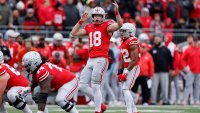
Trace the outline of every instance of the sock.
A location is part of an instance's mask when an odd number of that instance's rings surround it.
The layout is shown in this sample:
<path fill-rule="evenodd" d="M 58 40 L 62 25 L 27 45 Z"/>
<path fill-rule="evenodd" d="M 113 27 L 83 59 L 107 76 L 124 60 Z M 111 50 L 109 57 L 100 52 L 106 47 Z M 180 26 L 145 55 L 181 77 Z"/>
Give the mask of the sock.
<path fill-rule="evenodd" d="M 48 109 L 49 108 L 45 107 L 44 113 L 49 113 L 48 110 Z"/>
<path fill-rule="evenodd" d="M 97 112 L 101 112 L 101 109 L 102 97 L 100 86 L 99 84 L 92 84 L 92 88 L 94 95 L 95 111 Z"/>
<path fill-rule="evenodd" d="M 28 106 L 27 104 L 24 109 L 22 111 L 25 113 L 32 113 L 32 112 Z"/>
<path fill-rule="evenodd" d="M 78 113 L 78 112 L 75 106 L 70 110 L 70 112 L 68 113 Z"/>
<path fill-rule="evenodd" d="M 131 95 L 131 94 L 129 90 L 123 90 L 123 92 L 124 96 L 127 109 L 127 113 L 132 113 L 137 111 L 137 109 L 134 103 L 133 98 Z"/>
<path fill-rule="evenodd" d="M 87 95 L 91 100 L 94 100 L 93 92 L 91 87 L 87 84 L 84 84 L 80 83 L 80 88 L 79 86 L 80 91 Z"/>

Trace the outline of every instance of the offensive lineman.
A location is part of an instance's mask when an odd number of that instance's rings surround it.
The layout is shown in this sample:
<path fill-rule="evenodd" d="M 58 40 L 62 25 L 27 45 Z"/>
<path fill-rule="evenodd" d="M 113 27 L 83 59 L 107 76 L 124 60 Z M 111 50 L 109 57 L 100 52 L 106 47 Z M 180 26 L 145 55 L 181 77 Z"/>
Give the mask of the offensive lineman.
<path fill-rule="evenodd" d="M 6 94 L 8 98 L 9 104 L 14 107 L 18 109 L 23 111 L 25 113 L 32 113 L 32 112 L 26 103 L 24 97 L 30 88 L 27 86 L 29 86 L 29 82 L 25 77 L 24 75 L 20 74 L 20 72 L 19 72 L 12 67 L 7 64 L 4 63 L 4 57 L 2 52 L 0 50 L 0 113 L 7 113 L 6 109 L 4 108 L 3 101 L 3 95 L 5 94 L 5 90 L 8 90 L 7 94 Z"/>
<path fill-rule="evenodd" d="M 78 88 L 79 82 L 76 78 L 74 74 L 65 69 L 58 67 L 58 66 L 46 61 L 45 59 L 42 59 L 39 53 L 34 51 L 32 51 L 25 54 L 22 60 L 22 64 L 23 64 L 27 72 L 31 73 L 33 77 L 34 82 L 40 86 L 40 93 L 39 93 L 37 102 L 38 104 L 38 109 L 37 113 L 44 113 L 47 98 L 50 91 L 57 91 L 56 102 L 61 108 L 67 112 L 72 113 L 78 113 L 77 109 L 75 107 L 71 101 L 70 103 L 70 99 L 78 92 Z"/>
<path fill-rule="evenodd" d="M 118 74 L 118 79 L 121 83 L 122 81 L 122 91 L 124 96 L 127 109 L 127 113 L 139 113 L 134 103 L 133 97 L 131 95 L 130 89 L 133 87 L 134 83 L 140 72 L 140 68 L 138 64 L 140 57 L 140 51 L 138 43 L 138 39 L 135 36 L 136 29 L 134 25 L 130 23 L 124 23 L 120 30 L 122 41 L 122 43 L 120 47 L 121 51 L 122 58 L 121 61 L 121 69 L 119 69 Z"/>
<path fill-rule="evenodd" d="M 110 40 L 111 36 L 113 32 L 118 30 L 122 25 L 122 19 L 120 15 L 118 10 L 119 8 L 118 4 L 116 2 L 112 4 L 115 6 L 114 12 L 115 10 L 115 12 L 117 23 L 112 22 L 114 21 L 109 21 L 105 20 L 105 11 L 100 7 L 95 7 L 92 11 L 92 15 L 91 13 L 92 18 L 92 22 L 91 24 L 87 24 L 84 29 L 80 28 L 83 23 L 88 19 L 89 15 L 89 14 L 86 10 L 85 12 L 79 21 L 73 28 L 71 32 L 72 36 L 83 36 L 88 35 L 89 45 L 89 58 L 86 65 L 82 71 L 81 75 L 80 76 L 80 90 L 86 94 L 90 99 L 94 100 L 95 106 L 95 113 L 102 113 L 105 111 L 106 107 L 101 104 L 102 102 L 102 96 L 100 86 L 103 77 L 107 69 L 108 65 L 108 55 Z M 91 87 L 93 88 L 88 87 L 91 81 Z"/>

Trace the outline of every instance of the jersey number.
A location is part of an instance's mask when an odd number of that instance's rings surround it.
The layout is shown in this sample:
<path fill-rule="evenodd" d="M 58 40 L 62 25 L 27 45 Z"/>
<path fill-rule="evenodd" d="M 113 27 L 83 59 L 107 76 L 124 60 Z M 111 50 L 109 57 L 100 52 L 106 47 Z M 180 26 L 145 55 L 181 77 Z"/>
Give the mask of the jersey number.
<path fill-rule="evenodd" d="M 100 31 L 95 31 L 94 33 L 92 32 L 89 33 L 89 42 L 90 40 L 89 44 L 90 42 L 90 47 L 96 46 L 100 46 L 101 44 L 101 37 L 102 35 Z"/>
<path fill-rule="evenodd" d="M 127 49 L 122 49 L 123 56 L 124 62 L 130 62 L 131 60 L 129 57 L 129 53 Z"/>
<path fill-rule="evenodd" d="M 20 72 L 19 72 L 12 67 L 6 64 L 6 67 L 11 71 L 17 76 L 20 76 Z"/>
<path fill-rule="evenodd" d="M 61 72 L 62 72 L 62 68 L 61 68 L 56 65 L 52 65 L 54 64 L 47 63 L 50 69 L 53 69 L 53 67 L 57 69 Z"/>

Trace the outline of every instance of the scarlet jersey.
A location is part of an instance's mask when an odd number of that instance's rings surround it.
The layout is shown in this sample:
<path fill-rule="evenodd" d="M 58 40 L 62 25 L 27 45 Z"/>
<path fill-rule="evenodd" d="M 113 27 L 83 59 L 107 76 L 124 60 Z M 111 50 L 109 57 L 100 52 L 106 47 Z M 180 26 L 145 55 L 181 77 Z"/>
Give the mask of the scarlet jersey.
<path fill-rule="evenodd" d="M 138 53 L 139 51 L 138 56 L 138 60 L 136 64 L 137 65 L 138 65 L 140 58 L 141 54 L 140 56 L 140 48 L 138 43 L 138 39 L 135 37 L 129 37 L 128 39 L 123 42 L 122 43 L 120 47 L 122 56 L 124 61 L 124 68 L 127 68 L 128 67 L 130 62 L 131 62 L 131 53 L 130 46 L 135 45 L 139 46 L 138 47 Z"/>
<path fill-rule="evenodd" d="M 13 67 L 15 65 L 13 64 L 17 62 L 17 57 L 16 57 L 20 48 L 20 45 L 16 42 L 12 42 L 14 43 L 8 43 L 6 44 L 8 47 L 10 51 L 12 59 L 8 62 L 9 65 Z"/>
<path fill-rule="evenodd" d="M 89 58 L 102 57 L 108 57 L 109 46 L 110 44 L 110 39 L 111 37 L 107 31 L 107 27 L 113 23 L 113 21 L 109 20 L 107 21 L 106 21 L 99 25 L 91 24 L 87 24 L 85 27 L 85 29 L 88 35 L 89 45 Z"/>
<path fill-rule="evenodd" d="M 49 46 L 50 52 L 51 52 L 51 56 L 55 56 L 56 53 L 60 53 L 59 54 L 61 58 L 65 58 L 65 57 L 68 52 L 67 48 L 63 45 L 61 46 L 59 46 L 57 47 L 52 44 L 52 45 Z"/>
<path fill-rule="evenodd" d="M 8 80 L 6 89 L 10 89 L 12 87 L 17 86 L 21 86 L 25 87 L 29 86 L 29 82 L 25 77 L 24 75 L 20 74 L 20 72 L 19 72 L 12 67 L 7 64 L 3 64 L 5 63 L 1 64 L 0 65 L 0 76 L 5 75 L 3 74 L 8 73 L 10 76 L 9 80 Z"/>
<path fill-rule="evenodd" d="M 67 70 L 59 67 L 58 66 L 53 64 L 49 62 L 45 63 L 39 68 L 39 69 L 34 77 L 35 82 L 39 83 L 40 82 L 41 82 L 47 78 L 48 76 L 52 75 L 53 77 L 53 79 L 51 83 L 51 89 L 54 89 L 56 91 L 66 83 L 67 83 L 74 79 L 75 77 L 75 75 Z"/>

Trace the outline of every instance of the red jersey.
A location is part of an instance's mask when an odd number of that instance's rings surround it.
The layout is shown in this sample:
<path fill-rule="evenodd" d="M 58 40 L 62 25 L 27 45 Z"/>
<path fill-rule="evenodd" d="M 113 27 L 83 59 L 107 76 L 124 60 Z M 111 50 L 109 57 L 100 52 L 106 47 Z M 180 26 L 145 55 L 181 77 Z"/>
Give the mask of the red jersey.
<path fill-rule="evenodd" d="M 25 87 L 29 86 L 29 82 L 25 77 L 24 75 L 20 74 L 20 72 L 19 72 L 12 67 L 7 64 L 3 64 L 5 63 L 1 64 L 0 65 L 0 76 L 6 74 L 4 73 L 8 73 L 10 76 L 9 80 L 8 80 L 6 89 L 10 89 L 12 87 L 17 86 L 21 86 Z"/>
<path fill-rule="evenodd" d="M 137 66 L 139 64 L 140 56 L 141 56 L 140 52 L 140 48 L 138 43 L 138 39 L 135 37 L 129 37 L 128 39 L 123 42 L 122 43 L 120 47 L 122 56 L 123 56 L 124 64 L 124 68 L 127 68 L 128 67 L 130 62 L 131 62 L 131 53 L 130 46 L 133 45 L 138 45 L 138 53 L 139 51 L 138 56 L 138 60 L 136 64 Z"/>
<path fill-rule="evenodd" d="M 66 58 L 68 52 L 67 48 L 63 45 L 57 47 L 53 45 L 50 45 L 49 47 L 51 54 L 52 57 L 55 56 L 56 53 L 60 53 L 59 54 L 61 58 Z"/>
<path fill-rule="evenodd" d="M 17 42 L 11 42 L 13 43 L 8 43 L 6 44 L 8 47 L 9 48 L 12 59 L 8 62 L 9 65 L 13 67 L 15 65 L 13 64 L 17 62 L 17 56 L 20 46 Z"/>
<path fill-rule="evenodd" d="M 39 69 L 34 77 L 35 82 L 39 83 L 40 82 L 41 82 L 46 79 L 49 75 L 52 75 L 53 77 L 53 79 L 51 83 L 51 89 L 54 89 L 56 91 L 65 84 L 69 82 L 75 78 L 75 75 L 67 70 L 59 67 L 58 66 L 53 64 L 49 62 L 45 63 L 39 68 Z"/>
<path fill-rule="evenodd" d="M 108 53 L 110 44 L 110 39 L 111 37 L 107 31 L 107 27 L 113 23 L 113 21 L 109 20 L 107 21 L 106 21 L 99 25 L 91 24 L 87 24 L 85 27 L 85 29 L 88 35 L 89 45 L 89 58 L 102 57 L 106 57 L 106 58 L 108 57 Z"/>

